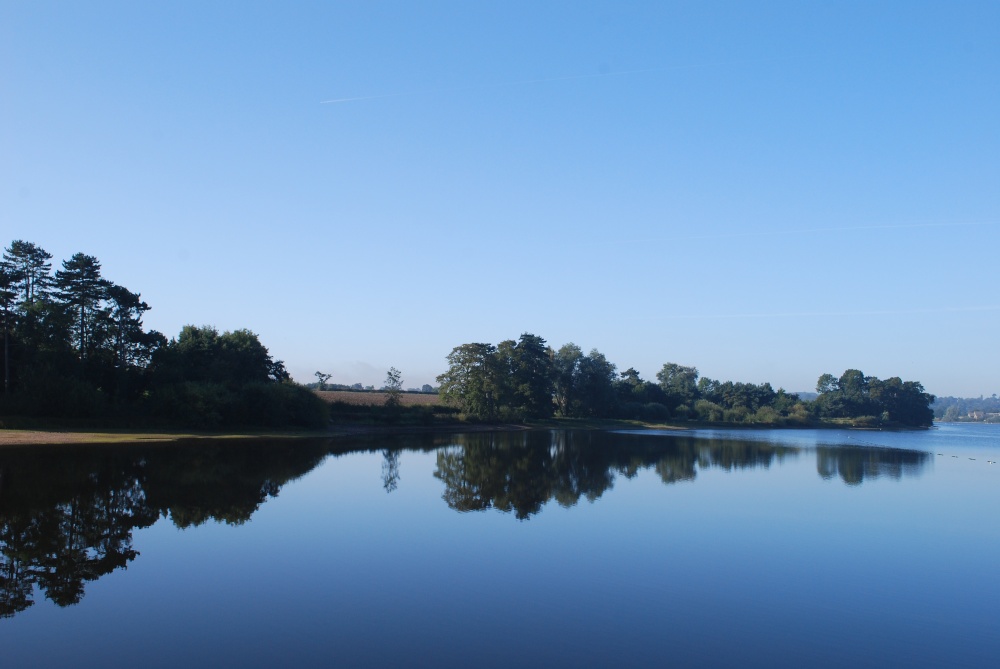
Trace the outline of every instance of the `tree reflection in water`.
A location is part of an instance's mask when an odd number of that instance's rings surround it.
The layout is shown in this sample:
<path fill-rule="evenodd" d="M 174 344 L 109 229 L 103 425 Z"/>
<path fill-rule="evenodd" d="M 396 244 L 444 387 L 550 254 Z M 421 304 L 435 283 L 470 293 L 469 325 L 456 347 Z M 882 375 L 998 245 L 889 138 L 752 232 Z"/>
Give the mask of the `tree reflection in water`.
<path fill-rule="evenodd" d="M 387 449 L 382 451 L 383 460 L 382 469 L 382 475 L 383 487 L 388 494 L 397 489 L 399 478 L 399 451 Z"/>
<path fill-rule="evenodd" d="M 457 435 L 438 451 L 436 475 L 445 485 L 444 499 L 451 508 L 463 512 L 493 509 L 512 513 L 523 521 L 540 512 L 550 499 L 567 508 L 576 504 L 582 496 L 593 502 L 613 487 L 616 476 L 633 477 L 641 470 L 652 468 L 666 485 L 696 479 L 698 470 L 767 468 L 787 457 L 797 456 L 803 449 L 762 441 L 699 438 L 691 436 L 668 436 L 637 433 L 573 432 L 557 431 L 549 432 L 497 433 Z M 883 475 L 898 478 L 919 473 L 929 457 L 927 453 L 882 447 L 817 447 L 817 468 L 824 479 L 838 473 L 846 484 L 854 485 Z"/>
<path fill-rule="evenodd" d="M 169 516 L 176 526 L 186 528 L 212 520 L 234 524 L 244 523 L 269 496 L 275 496 L 282 484 L 313 469 L 328 452 L 324 445 L 290 444 L 215 445 L 113 448 L 55 448 L 9 449 L 0 454 L 0 617 L 8 617 L 33 605 L 34 587 L 60 607 L 81 601 L 86 583 L 127 565 L 139 554 L 132 546 L 132 532 Z"/>
<path fill-rule="evenodd" d="M 613 487 L 617 477 L 633 478 L 642 470 L 653 469 L 665 485 L 695 480 L 699 470 L 765 468 L 803 450 L 764 441 L 699 438 L 695 435 L 664 435 L 583 431 L 536 431 L 437 436 L 430 434 L 348 441 L 204 442 L 188 445 L 6 449 L 0 452 L 0 617 L 9 617 L 33 605 L 36 590 L 61 607 L 81 601 L 86 583 L 126 566 L 140 554 L 132 546 L 132 532 L 166 518 L 181 529 L 213 521 L 237 525 L 247 522 L 265 500 L 276 495 L 284 484 L 310 471 L 330 453 L 367 452 L 382 454 L 382 487 L 390 493 L 400 481 L 400 453 L 405 450 L 436 451 L 436 477 L 444 483 L 446 504 L 459 512 L 498 509 L 524 520 L 540 512 L 550 500 L 569 508 L 584 498 L 593 502 Z M 824 479 L 838 475 L 850 486 L 878 476 L 899 477 L 918 474 L 930 457 L 925 453 L 880 447 L 816 447 L 818 472 Z"/>
<path fill-rule="evenodd" d="M 847 485 L 859 485 L 867 479 L 875 479 L 883 476 L 898 480 L 905 475 L 913 476 L 918 475 L 930 457 L 928 453 L 898 449 L 871 447 L 816 447 L 817 471 L 822 478 L 830 479 L 838 475 Z"/>

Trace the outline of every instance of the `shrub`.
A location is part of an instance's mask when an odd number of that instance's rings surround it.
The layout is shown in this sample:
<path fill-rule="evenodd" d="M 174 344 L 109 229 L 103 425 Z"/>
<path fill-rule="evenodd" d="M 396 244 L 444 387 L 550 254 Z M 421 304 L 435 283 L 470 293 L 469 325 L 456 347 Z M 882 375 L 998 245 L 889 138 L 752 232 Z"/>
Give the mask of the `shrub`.
<path fill-rule="evenodd" d="M 108 398 L 101 390 L 76 378 L 56 376 L 40 376 L 27 378 L 18 394 L 4 399 L 3 412 L 25 416 L 51 418 L 96 419 L 105 415 L 108 407 Z"/>
<path fill-rule="evenodd" d="M 653 402 L 642 404 L 641 415 L 644 420 L 656 421 L 660 421 L 668 419 L 670 413 L 668 408 L 664 404 Z"/>
<path fill-rule="evenodd" d="M 852 427 L 858 427 L 865 428 L 878 427 L 880 424 L 880 420 L 874 416 L 867 415 L 858 417 L 852 420 Z"/>
<path fill-rule="evenodd" d="M 697 415 L 700 420 L 711 422 L 720 422 L 724 420 L 724 411 L 722 407 L 710 401 L 702 399 L 695 402 L 695 410 Z"/>
<path fill-rule="evenodd" d="M 217 383 L 189 381 L 164 385 L 156 390 L 150 401 L 153 415 L 172 424 L 201 429 L 215 429 L 231 427 L 250 427 L 271 428 L 294 427 L 321 428 L 329 422 L 329 412 L 326 404 L 307 388 L 290 382 L 255 383 L 236 388 Z"/>
<path fill-rule="evenodd" d="M 770 425 L 778 424 L 782 422 L 782 418 L 778 412 L 773 408 L 769 406 L 765 406 L 758 409 L 753 418 L 754 422 Z"/>

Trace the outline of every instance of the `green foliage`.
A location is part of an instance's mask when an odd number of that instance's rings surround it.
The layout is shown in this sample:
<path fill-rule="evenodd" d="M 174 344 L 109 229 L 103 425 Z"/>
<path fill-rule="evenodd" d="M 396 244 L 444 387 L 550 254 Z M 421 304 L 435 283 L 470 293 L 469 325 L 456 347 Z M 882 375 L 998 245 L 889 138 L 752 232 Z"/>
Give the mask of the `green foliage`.
<path fill-rule="evenodd" d="M 579 360 L 577 374 L 574 383 L 576 399 L 571 409 L 574 416 L 583 417 L 610 417 L 615 415 L 616 401 L 615 385 L 616 377 L 616 366 L 608 361 L 598 350 L 592 349 L 590 353 Z"/>
<path fill-rule="evenodd" d="M 933 411 L 929 408 L 935 397 L 927 393 L 919 382 L 903 381 L 897 376 L 882 381 L 876 377 L 864 375 L 860 370 L 849 369 L 835 382 L 831 374 L 824 374 L 820 378 L 816 388 L 822 391 L 815 401 L 815 412 L 823 418 L 851 418 L 858 427 L 893 426 L 925 427 L 933 424 Z"/>
<path fill-rule="evenodd" d="M 555 372 L 554 397 L 555 405 L 560 415 L 570 417 L 611 417 L 617 415 L 619 410 L 618 383 L 616 376 L 616 366 L 608 361 L 605 356 L 595 349 L 585 356 L 577 345 L 570 343 L 560 348 L 553 356 Z M 636 404 L 641 404 L 642 397 L 631 398 L 627 401 L 631 404 L 626 411 L 636 413 Z"/>
<path fill-rule="evenodd" d="M 575 390 L 574 383 L 578 373 L 579 360 L 583 357 L 581 348 L 571 342 L 562 346 L 554 355 L 553 362 L 555 378 L 554 385 L 554 401 L 557 412 L 563 416 L 571 416 L 575 399 Z"/>
<path fill-rule="evenodd" d="M 81 253 L 77 253 L 69 260 L 63 262 L 63 269 L 56 272 L 55 281 L 58 297 L 67 310 L 75 313 L 74 326 L 76 331 L 77 351 L 83 361 L 94 352 L 96 331 L 100 326 L 100 319 L 106 315 L 100 308 L 100 304 L 107 296 L 108 282 L 102 278 L 100 262 L 94 257 Z"/>
<path fill-rule="evenodd" d="M 756 412 L 753 417 L 753 422 L 758 424 L 773 425 L 781 424 L 783 421 L 779 412 L 770 406 L 761 406 Z"/>
<path fill-rule="evenodd" d="M 397 409 L 388 409 L 384 405 L 372 404 L 355 404 L 339 401 L 334 401 L 328 405 L 331 420 L 336 423 L 381 425 L 388 422 L 398 426 L 421 426 L 452 422 L 463 419 L 460 408 L 441 404 L 401 406 Z"/>
<path fill-rule="evenodd" d="M 20 386 L 17 393 L 5 395 L 0 405 L 3 414 L 36 417 L 53 417 L 75 419 L 98 420 L 106 417 L 109 410 L 109 399 L 103 391 L 73 376 L 46 375 L 29 376 Z"/>
<path fill-rule="evenodd" d="M 165 423 L 199 429 L 217 429 L 239 427 L 278 428 L 287 426 L 319 429 L 329 423 L 329 411 L 327 405 L 308 389 L 293 383 L 253 383 L 239 387 L 202 381 L 185 381 L 167 385 L 158 389 L 150 401 L 152 415 Z"/>
<path fill-rule="evenodd" d="M 879 426 L 882 424 L 882 420 L 874 416 L 867 415 L 865 416 L 861 416 L 853 417 L 850 424 L 854 427 L 865 428 L 874 428 Z"/>
<path fill-rule="evenodd" d="M 154 383 L 166 383 L 180 381 L 193 381 L 238 386 L 254 383 L 265 383 L 282 380 L 287 376 L 280 361 L 274 361 L 254 332 L 244 329 L 220 334 L 214 327 L 186 325 L 178 337 L 159 350 L 153 360 Z"/>
<path fill-rule="evenodd" d="M 724 418 L 724 409 L 717 404 L 708 400 L 702 399 L 696 401 L 695 406 L 696 414 L 699 420 L 710 422 L 721 422 Z"/>
<path fill-rule="evenodd" d="M 656 376 L 665 395 L 664 403 L 671 411 L 676 412 L 681 406 L 685 406 L 689 409 L 693 408 L 693 404 L 699 396 L 698 383 L 698 372 L 696 368 L 683 366 L 672 363 L 665 363 Z"/>
<path fill-rule="evenodd" d="M 384 406 L 392 412 L 397 412 L 401 405 L 402 383 L 401 372 L 394 367 L 390 367 L 387 373 L 383 390 L 385 394 Z"/>
<path fill-rule="evenodd" d="M 994 394 L 989 397 L 967 398 L 949 397 L 937 397 L 931 406 L 934 413 L 934 417 L 946 422 L 1000 422 L 1000 398 Z"/>
<path fill-rule="evenodd" d="M 50 274 L 52 266 L 50 262 L 52 255 L 34 244 L 20 240 L 16 240 L 4 251 L 2 264 L 10 273 L 14 281 L 16 290 L 22 297 L 22 302 L 30 304 L 45 297 L 52 282 Z"/>
<path fill-rule="evenodd" d="M 553 396 L 556 371 L 553 352 L 546 345 L 546 340 L 533 334 L 523 333 L 516 343 L 510 340 L 501 343 L 497 350 L 498 362 L 503 378 L 507 381 L 504 396 L 499 403 L 510 412 L 530 417 L 547 417 L 553 414 Z"/>
<path fill-rule="evenodd" d="M 169 342 L 160 333 L 143 329 L 142 317 L 150 308 L 138 294 L 103 278 L 97 258 L 79 252 L 62 263 L 62 268 L 51 277 L 51 255 L 33 244 L 18 239 L 5 249 L 0 268 L 0 315 L 3 332 L 4 397 L 0 408 L 5 414 L 75 420 L 91 423 L 146 421 L 150 418 L 171 424 L 200 427 L 279 426 L 289 425 L 314 427 L 326 424 L 326 406 L 309 392 L 286 382 L 289 377 L 281 361 L 274 361 L 254 333 L 244 329 L 220 334 L 212 327 L 185 326 L 178 338 Z"/>
<path fill-rule="evenodd" d="M 495 348 L 492 344 L 482 343 L 472 343 L 455 347 L 447 357 L 449 365 L 448 370 L 437 378 L 440 388 L 440 395 L 445 402 L 457 407 L 466 415 L 483 420 L 496 420 L 498 416 L 498 392 L 501 382 Z"/>
<path fill-rule="evenodd" d="M 332 376 L 333 375 L 325 373 L 318 371 L 314 373 L 317 379 L 317 389 L 321 391 L 325 391 L 327 383 Z"/>
<path fill-rule="evenodd" d="M 443 397 L 467 417 L 480 420 L 520 420 L 545 416 L 545 406 L 551 406 L 559 416 L 578 418 L 621 418 L 637 420 L 698 420 L 715 423 L 804 426 L 825 418 L 877 416 L 882 426 L 928 426 L 931 420 L 927 403 L 932 400 L 919 383 L 902 381 L 896 377 L 883 381 L 849 369 L 839 378 L 824 373 L 816 386 L 823 392 L 811 403 L 766 382 L 759 384 L 699 378 L 697 369 L 667 362 L 657 374 L 658 385 L 643 380 L 634 367 L 616 375 L 616 367 L 595 349 L 585 356 L 578 345 L 569 342 L 556 351 L 543 348 L 544 340 L 533 335 L 522 335 L 521 341 L 505 340 L 497 348 L 489 344 L 468 344 L 455 348 L 448 357 L 449 371 L 439 377 Z M 526 379 L 539 380 L 533 387 Z M 547 364 L 541 351 L 547 351 Z"/>
<path fill-rule="evenodd" d="M 618 402 L 618 412 L 621 417 L 634 413 L 632 409 L 625 409 L 629 405 L 638 404 L 643 405 L 654 404 L 665 407 L 668 398 L 659 385 L 643 380 L 633 367 L 619 374 L 619 379 L 614 383 Z"/>

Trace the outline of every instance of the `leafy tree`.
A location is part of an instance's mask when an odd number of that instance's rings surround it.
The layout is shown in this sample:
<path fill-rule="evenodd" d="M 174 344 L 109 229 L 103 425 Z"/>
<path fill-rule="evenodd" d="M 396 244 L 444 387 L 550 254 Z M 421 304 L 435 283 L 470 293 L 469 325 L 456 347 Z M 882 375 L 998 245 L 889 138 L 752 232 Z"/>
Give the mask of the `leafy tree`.
<path fill-rule="evenodd" d="M 673 363 L 666 363 L 656 375 L 660 385 L 666 396 L 665 405 L 673 412 L 682 404 L 692 409 L 695 400 L 699 397 L 697 381 L 699 376 L 696 368 L 683 366 Z"/>
<path fill-rule="evenodd" d="M 552 351 L 547 347 L 544 339 L 536 335 L 523 333 L 517 343 L 505 342 L 498 349 L 498 353 L 502 350 L 506 369 L 508 373 L 509 405 L 522 415 L 533 417 L 546 417 L 552 415 L 555 368 Z"/>
<path fill-rule="evenodd" d="M 385 407 L 392 409 L 398 409 L 401 403 L 402 385 L 403 384 L 400 371 L 394 367 L 390 367 L 387 373 L 384 386 L 385 396 Z"/>
<path fill-rule="evenodd" d="M 155 371 L 161 382 L 189 381 L 215 383 L 236 387 L 253 383 L 266 383 L 285 380 L 287 376 L 280 361 L 274 361 L 255 333 L 244 329 L 219 334 L 216 328 L 209 326 L 198 327 L 187 324 L 176 339 L 170 341 L 154 358 Z"/>
<path fill-rule="evenodd" d="M 577 376 L 574 382 L 574 387 L 576 391 L 576 400 L 572 415 L 585 416 L 606 417 L 614 415 L 616 407 L 615 394 L 616 366 L 608 361 L 598 350 L 592 349 L 587 356 L 580 358 L 577 368 Z"/>
<path fill-rule="evenodd" d="M 816 392 L 822 394 L 836 391 L 839 388 L 837 379 L 832 374 L 824 373 L 818 379 L 816 387 Z"/>
<path fill-rule="evenodd" d="M 465 413 L 471 416 L 488 420 L 495 420 L 498 415 L 497 393 L 498 389 L 498 369 L 495 346 L 487 343 L 471 343 L 455 347 L 447 357 L 449 365 L 448 370 L 436 379 L 440 387 L 440 393 L 445 402 L 457 406 Z"/>
<path fill-rule="evenodd" d="M 553 359 L 554 373 L 554 399 L 556 408 L 560 415 L 567 416 L 572 415 L 574 402 L 576 398 L 575 385 L 577 381 L 579 363 L 583 356 L 581 348 L 574 343 L 567 343 L 556 352 Z"/>
<path fill-rule="evenodd" d="M 634 368 L 630 368 L 624 372 L 620 373 L 615 385 L 619 402 L 622 407 L 652 404 L 663 405 L 667 398 L 665 394 L 659 385 L 643 380 Z M 645 409 L 638 411 L 639 415 L 625 417 L 645 418 Z M 637 413 L 633 409 L 632 414 Z"/>
<path fill-rule="evenodd" d="M 883 420 L 913 426 L 930 426 L 933 422 L 933 411 L 929 408 L 935 397 L 926 393 L 922 385 L 917 382 L 904 382 L 898 377 L 892 377 L 883 381 L 874 378 L 870 383 L 870 395 L 873 402 L 881 409 Z"/>
<path fill-rule="evenodd" d="M 864 417 L 875 424 L 892 424 L 919 427 L 932 425 L 934 414 L 930 407 L 935 397 L 926 393 L 919 382 L 904 382 L 898 377 L 882 380 L 872 376 L 865 376 L 860 370 L 848 369 L 835 382 L 829 373 L 821 376 L 817 387 L 824 389 L 814 402 L 818 414 L 823 417 L 856 419 Z"/>
<path fill-rule="evenodd" d="M 327 390 L 326 384 L 332 376 L 331 374 L 328 374 L 318 371 L 314 373 L 318 382 L 318 390 L 323 391 Z"/>

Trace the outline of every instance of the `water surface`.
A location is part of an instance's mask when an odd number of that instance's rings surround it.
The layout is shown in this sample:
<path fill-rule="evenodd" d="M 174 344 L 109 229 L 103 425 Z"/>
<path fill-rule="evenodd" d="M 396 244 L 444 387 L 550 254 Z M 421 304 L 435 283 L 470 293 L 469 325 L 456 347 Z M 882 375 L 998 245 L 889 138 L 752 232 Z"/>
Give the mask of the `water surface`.
<path fill-rule="evenodd" d="M 436 666 L 802 666 L 995 666 L 1000 650 L 995 621 L 1000 620 L 1000 492 L 1000 425 L 948 425 L 922 432 L 799 431 L 791 430 L 612 433 L 568 431 L 419 436 L 274 443 L 9 449 L 0 452 L 0 634 L 8 666 Z"/>

